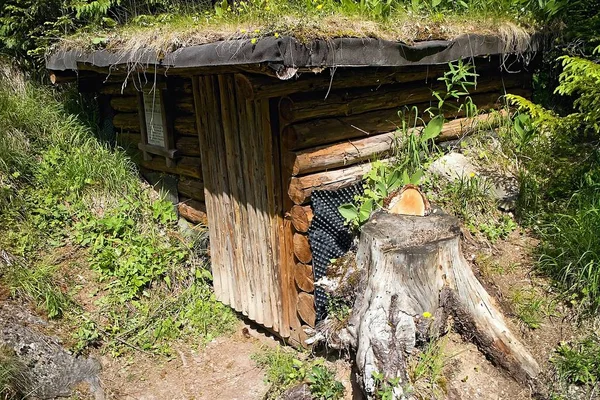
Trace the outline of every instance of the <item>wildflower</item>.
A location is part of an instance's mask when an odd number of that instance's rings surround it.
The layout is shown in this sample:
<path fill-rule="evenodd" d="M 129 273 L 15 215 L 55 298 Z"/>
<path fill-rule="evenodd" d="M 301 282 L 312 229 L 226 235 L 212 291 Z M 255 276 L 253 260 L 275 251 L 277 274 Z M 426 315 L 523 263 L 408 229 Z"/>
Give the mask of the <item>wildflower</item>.
<path fill-rule="evenodd" d="M 265 8 L 266 11 L 269 11 L 270 9 L 269 5 L 268 7 L 267 5 Z"/>
<path fill-rule="evenodd" d="M 256 29 L 255 28 L 254 33 L 258 34 L 260 31 L 260 29 Z"/>
<path fill-rule="evenodd" d="M 279 38 L 279 36 L 280 36 L 278 32 L 275 32 L 274 35 L 275 38 Z"/>
<path fill-rule="evenodd" d="M 239 31 L 243 34 L 247 33 L 247 30 L 246 29 L 242 29 Z"/>
<path fill-rule="evenodd" d="M 423 313 L 422 316 L 427 319 L 431 318 L 432 316 L 433 315 L 429 312 L 427 311 Z"/>
<path fill-rule="evenodd" d="M 323 4 L 320 4 L 315 7 L 319 10 L 323 8 Z"/>
<path fill-rule="evenodd" d="M 257 39 L 256 38 L 252 38 L 251 41 L 252 44 L 256 44 L 257 43 Z"/>
<path fill-rule="evenodd" d="M 473 172 L 472 171 L 469 175 L 470 179 L 471 178 L 475 177 L 475 173 Z"/>

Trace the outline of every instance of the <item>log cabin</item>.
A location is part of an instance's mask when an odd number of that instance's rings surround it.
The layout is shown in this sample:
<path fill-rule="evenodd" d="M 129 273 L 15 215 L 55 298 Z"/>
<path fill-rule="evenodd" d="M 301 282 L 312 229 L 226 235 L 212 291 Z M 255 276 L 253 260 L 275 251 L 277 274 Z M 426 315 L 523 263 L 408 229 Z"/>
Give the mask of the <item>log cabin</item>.
<path fill-rule="evenodd" d="M 376 39 L 341 38 L 303 43 L 292 37 L 266 37 L 257 41 L 233 40 L 183 47 L 163 55 L 147 50 L 127 52 L 64 50 L 50 55 L 46 64 L 53 83 L 76 80 L 80 91 L 97 93 L 102 117 L 121 145 L 133 154 L 143 173 L 161 173 L 176 182 L 178 210 L 183 218 L 208 225 L 215 293 L 219 300 L 293 344 L 303 346 L 306 327 L 314 327 L 316 319 L 311 244 L 307 234 L 312 220 L 311 195 L 316 190 L 336 190 L 357 183 L 370 168 L 370 161 L 390 155 L 403 108 L 415 106 L 422 112 L 433 103 L 432 91 L 444 89 L 438 79 L 448 68 L 447 63 L 461 59 L 472 62 L 479 77 L 469 96 L 481 111 L 498 108 L 505 92 L 530 97 L 533 76 L 527 67 L 539 48 L 539 39 L 513 45 L 496 36 L 464 35 L 448 41 L 425 41 L 411 45 Z M 441 139 L 457 138 L 471 122 L 460 112 L 448 112 Z"/>

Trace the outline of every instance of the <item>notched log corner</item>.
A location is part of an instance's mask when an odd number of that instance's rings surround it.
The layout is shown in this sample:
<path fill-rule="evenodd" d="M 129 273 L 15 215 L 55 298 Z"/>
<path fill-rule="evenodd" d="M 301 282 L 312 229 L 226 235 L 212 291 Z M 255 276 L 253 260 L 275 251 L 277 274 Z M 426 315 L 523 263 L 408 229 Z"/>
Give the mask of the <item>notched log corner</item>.
<path fill-rule="evenodd" d="M 495 301 L 479 282 L 462 254 L 460 242 L 460 225 L 456 218 L 434 210 L 430 215 L 423 217 L 379 212 L 363 227 L 354 265 L 346 259 L 342 268 L 333 268 L 334 273 L 323 286 L 333 294 L 348 300 L 348 293 L 352 291 L 352 311 L 344 326 L 338 328 L 333 336 L 329 330 L 329 340 L 335 338 L 337 348 L 350 347 L 356 351 L 356 363 L 364 390 L 368 396 L 373 396 L 377 390 L 372 373 L 381 373 L 388 379 L 400 377 L 402 384 L 407 383 L 407 359 L 416 348 L 446 333 L 449 317 L 452 316 L 454 327 L 465 339 L 470 340 L 495 364 L 504 368 L 519 382 L 535 381 L 540 369 L 536 361 L 509 329 Z M 354 285 L 344 287 L 350 280 Z M 404 398 L 398 391 L 396 398 Z M 322 331 L 318 325 L 317 334 Z"/>

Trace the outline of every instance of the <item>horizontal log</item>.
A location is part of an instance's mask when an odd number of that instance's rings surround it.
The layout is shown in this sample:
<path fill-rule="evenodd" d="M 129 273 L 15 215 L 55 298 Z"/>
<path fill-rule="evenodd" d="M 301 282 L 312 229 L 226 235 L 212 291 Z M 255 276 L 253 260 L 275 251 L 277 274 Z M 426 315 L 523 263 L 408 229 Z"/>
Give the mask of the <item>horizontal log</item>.
<path fill-rule="evenodd" d="M 137 95 L 138 91 L 131 82 L 127 82 L 126 86 L 123 86 L 124 80 L 123 82 L 107 83 L 103 84 L 100 89 L 100 93 L 104 94 L 113 95 Z"/>
<path fill-rule="evenodd" d="M 190 199 L 183 199 L 178 205 L 178 211 L 180 216 L 193 223 L 208 226 L 208 221 L 206 211 L 206 206 L 204 202 L 202 202 Z"/>
<path fill-rule="evenodd" d="M 305 264 L 311 263 L 312 259 L 312 253 L 308 239 L 306 235 L 295 233 L 293 237 L 294 254 L 299 261 Z"/>
<path fill-rule="evenodd" d="M 180 175 L 200 179 L 202 179 L 201 167 L 200 166 L 200 158 L 192 157 L 183 157 L 177 161 L 174 167 L 167 166 L 165 158 L 158 156 L 153 156 L 152 160 L 146 161 L 145 160 L 141 161 L 141 166 L 147 169 L 176 175 Z"/>
<path fill-rule="evenodd" d="M 309 292 L 309 293 L 314 291 L 314 282 L 313 267 L 310 265 L 298 263 L 295 268 L 295 280 L 297 285 L 301 290 L 305 292 Z"/>
<path fill-rule="evenodd" d="M 205 198 L 203 181 L 199 179 L 195 179 L 183 176 L 178 180 L 178 191 L 181 195 L 197 200 L 204 201 Z"/>
<path fill-rule="evenodd" d="M 316 322 L 316 314 L 314 302 L 314 296 L 310 294 L 306 293 L 299 293 L 298 297 L 297 306 L 297 311 L 299 316 L 305 323 L 311 327 L 314 327 Z"/>
<path fill-rule="evenodd" d="M 113 118 L 113 126 L 117 129 L 124 131 L 135 132 L 140 132 L 140 124 L 138 114 L 137 112 L 133 113 L 118 113 Z M 175 115 L 174 120 L 174 130 L 177 135 L 186 136 L 192 136 L 197 137 L 197 133 L 195 123 L 195 116 L 185 116 Z"/>
<path fill-rule="evenodd" d="M 295 80 L 282 80 L 262 75 L 236 74 L 236 83 L 248 99 L 256 99 L 286 96 L 293 93 L 335 90 L 350 87 L 357 87 L 376 86 L 384 84 L 393 84 L 420 81 L 433 80 L 449 69 L 446 65 L 433 66 L 389 68 L 375 68 L 361 69 L 351 68 L 340 69 L 331 74 L 329 69 L 327 73 L 312 74 L 306 73 L 301 75 Z"/>
<path fill-rule="evenodd" d="M 360 114 L 343 117 L 317 119 L 287 126 L 282 133 L 284 144 L 289 150 L 298 150 L 342 141 L 382 133 L 393 131 L 402 125 L 402 116 L 401 112 L 404 107 L 395 107 L 390 109 L 378 110 Z M 481 111 L 498 107 L 502 105 L 499 100 L 503 94 L 500 90 L 472 95 L 471 98 Z M 527 96 L 531 91 L 518 88 L 507 88 L 507 92 L 520 95 Z M 411 104 L 408 108 L 416 107 L 422 114 L 431 104 L 427 103 Z M 464 115 L 464 112 L 449 111 L 444 113 L 448 119 Z M 414 117 L 413 113 L 407 112 L 408 125 L 412 124 Z M 423 115 L 424 120 L 427 120 L 427 115 Z"/>
<path fill-rule="evenodd" d="M 288 190 L 288 194 L 295 204 L 300 205 L 307 203 L 310 199 L 312 192 L 316 189 L 336 190 L 350 185 L 362 180 L 363 175 L 367 173 L 371 168 L 371 163 L 365 163 L 352 166 L 347 168 L 313 174 L 301 177 L 294 177 L 290 180 L 290 184 Z"/>
<path fill-rule="evenodd" d="M 201 155 L 200 151 L 200 147 L 199 140 L 197 136 L 182 136 L 177 139 L 175 148 L 179 150 L 179 154 L 187 156 L 191 156 L 198 157 Z"/>
<path fill-rule="evenodd" d="M 359 88 L 339 91 L 330 94 L 326 101 L 321 98 L 316 99 L 306 94 L 301 94 L 282 98 L 279 105 L 281 118 L 285 124 L 322 117 L 343 116 L 358 114 L 380 109 L 400 108 L 405 105 L 416 104 L 433 100 L 432 90 L 444 91 L 445 87 L 443 83 L 435 81 L 429 85 L 420 83 L 409 83 L 405 85 L 385 85 L 375 88 Z M 529 74 L 516 74 L 507 76 L 502 79 L 498 76 L 479 76 L 477 87 L 472 90 L 472 94 L 483 92 L 497 91 L 507 87 L 515 87 L 526 84 Z"/>
<path fill-rule="evenodd" d="M 294 205 L 290 212 L 290 217 L 293 225 L 295 229 L 299 232 L 305 233 L 308 232 L 311 223 L 313 218 L 313 212 L 311 206 L 300 206 Z"/>
<path fill-rule="evenodd" d="M 195 116 L 191 115 L 175 115 L 173 121 L 175 133 L 179 135 L 188 136 L 192 136 L 196 138 L 198 137 L 198 133 L 196 127 L 196 123 Z"/>
<path fill-rule="evenodd" d="M 396 131 L 381 134 L 335 144 L 322 146 L 290 153 L 286 160 L 293 176 L 332 169 L 355 164 L 365 161 L 388 156 L 393 151 L 394 145 L 398 140 L 400 134 L 397 130 Z M 445 124 L 437 141 L 443 141 L 453 139 L 463 134 L 467 134 L 482 125 L 489 126 L 493 123 L 492 119 L 498 122 L 492 115 L 484 114 L 471 118 L 464 118 L 456 119 Z M 408 129 L 408 134 L 418 134 L 423 127 Z"/>
<path fill-rule="evenodd" d="M 113 95 L 110 100 L 110 104 L 113 109 L 118 112 L 127 113 L 138 112 L 138 96 L 121 96 Z"/>
<path fill-rule="evenodd" d="M 170 97 L 174 98 L 174 107 L 177 113 L 188 114 L 192 114 L 195 112 L 194 107 L 194 103 L 192 95 L 175 95 Z"/>
<path fill-rule="evenodd" d="M 124 131 L 135 132 L 140 132 L 140 120 L 137 112 L 133 113 L 118 113 L 113 116 L 113 126 L 117 129 Z"/>

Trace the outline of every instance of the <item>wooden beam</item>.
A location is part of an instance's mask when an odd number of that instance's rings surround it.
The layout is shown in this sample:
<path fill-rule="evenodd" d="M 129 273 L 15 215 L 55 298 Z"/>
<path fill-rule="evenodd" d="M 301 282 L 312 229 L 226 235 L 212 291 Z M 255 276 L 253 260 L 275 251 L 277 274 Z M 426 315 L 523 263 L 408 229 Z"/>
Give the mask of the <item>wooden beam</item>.
<path fill-rule="evenodd" d="M 362 138 L 395 130 L 402 126 L 402 111 L 416 107 L 419 111 L 425 123 L 428 119 L 428 114 L 423 115 L 425 109 L 430 106 L 430 102 L 426 102 L 403 107 L 371 111 L 366 113 L 342 117 L 324 118 L 303 122 L 287 126 L 283 133 L 283 138 L 287 147 L 293 150 L 299 150 L 356 138 Z M 499 101 L 503 94 L 500 90 L 495 92 L 478 93 L 471 96 L 473 102 L 481 110 L 495 109 L 502 105 Z M 530 90 L 515 88 L 507 88 L 507 92 L 520 95 L 527 96 L 531 93 Z M 459 112 L 449 109 L 445 114 L 447 119 L 464 116 L 464 109 Z M 408 126 L 414 125 L 414 113 L 407 111 L 405 116 Z"/>
<path fill-rule="evenodd" d="M 374 110 L 399 108 L 405 105 L 416 104 L 433 100 L 432 90 L 444 91 L 445 87 L 442 83 L 436 82 L 426 85 L 419 82 L 402 85 L 384 85 L 378 88 L 360 88 L 336 91 L 330 94 L 326 100 L 313 94 L 300 94 L 282 98 L 280 104 L 280 114 L 286 124 L 318 118 L 337 116 L 344 116 L 369 112 Z M 507 75 L 501 80 L 497 75 L 479 77 L 477 87 L 472 90 L 473 94 L 481 92 L 492 92 L 501 90 L 506 87 L 517 87 L 521 85 L 526 86 L 528 74 Z"/>
<path fill-rule="evenodd" d="M 164 157 L 155 156 L 150 160 L 145 160 L 141 161 L 141 166 L 150 170 L 159 171 L 175 175 L 181 175 L 198 179 L 202 179 L 202 173 L 200 163 L 200 158 L 192 157 L 183 157 L 177 161 L 175 166 L 171 167 L 166 164 Z"/>
<path fill-rule="evenodd" d="M 197 201 L 192 199 L 182 199 L 178 205 L 178 211 L 180 216 L 191 222 L 195 224 L 201 224 L 208 227 L 208 218 L 206 212 L 206 205 L 202 202 Z"/>
<path fill-rule="evenodd" d="M 202 180 L 198 179 L 190 178 L 182 175 L 179 179 L 177 188 L 180 195 L 196 200 L 203 201 L 205 200 L 204 185 Z"/>
<path fill-rule="evenodd" d="M 300 205 L 307 203 L 310 199 L 312 192 L 316 189 L 336 190 L 345 187 L 362 180 L 363 175 L 367 173 L 371 168 L 371 163 L 365 163 L 351 166 L 347 168 L 313 174 L 300 177 L 295 177 L 291 178 L 288 191 L 290 197 L 295 204 Z"/>
<path fill-rule="evenodd" d="M 291 153 L 288 158 L 289 167 L 293 176 L 329 170 L 351 165 L 391 155 L 396 143 L 400 143 L 402 132 L 394 131 L 355 140 L 344 141 L 340 143 L 316 147 Z M 499 121 L 494 115 L 484 114 L 471 118 L 461 118 L 450 121 L 445 124 L 440 135 L 436 140 L 440 142 L 450 140 L 470 133 L 482 125 L 487 127 L 496 126 Z M 407 134 L 418 134 L 423 127 L 408 129 Z"/>

